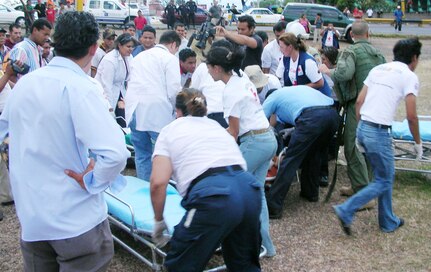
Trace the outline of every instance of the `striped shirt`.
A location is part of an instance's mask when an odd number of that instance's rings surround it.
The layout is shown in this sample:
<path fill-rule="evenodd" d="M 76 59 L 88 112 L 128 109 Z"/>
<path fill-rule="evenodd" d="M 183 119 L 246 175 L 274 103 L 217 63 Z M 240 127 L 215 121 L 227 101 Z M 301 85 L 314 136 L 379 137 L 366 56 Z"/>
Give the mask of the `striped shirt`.
<path fill-rule="evenodd" d="M 42 54 L 41 50 L 34 42 L 27 38 L 24 38 L 24 40 L 14 46 L 10 53 L 9 59 L 15 60 L 19 60 L 26 64 L 30 66 L 29 73 L 45 65 L 42 59 Z M 20 77 L 21 75 L 17 75 Z"/>

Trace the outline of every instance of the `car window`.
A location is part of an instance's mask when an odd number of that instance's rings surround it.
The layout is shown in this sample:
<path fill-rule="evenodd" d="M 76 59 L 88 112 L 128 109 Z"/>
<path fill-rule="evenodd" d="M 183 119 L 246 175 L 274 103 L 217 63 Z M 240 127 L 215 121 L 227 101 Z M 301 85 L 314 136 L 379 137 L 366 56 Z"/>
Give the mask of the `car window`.
<path fill-rule="evenodd" d="M 3 13 L 8 11 L 8 10 L 5 6 L 1 5 L 0 6 L 0 12 L 2 12 Z"/>
<path fill-rule="evenodd" d="M 307 17 L 309 18 L 313 18 L 314 21 L 315 16 L 316 18 L 317 13 L 322 13 L 322 10 L 323 9 L 317 8 L 313 8 L 313 7 L 309 9 L 307 13 Z M 325 16 L 322 14 L 322 19 L 325 20 Z"/>
<path fill-rule="evenodd" d="M 284 14 L 285 16 L 289 16 L 291 18 L 299 18 L 300 15 L 305 11 L 305 7 L 300 7 L 286 6 Z"/>
<path fill-rule="evenodd" d="M 329 18 L 337 20 L 338 18 L 339 13 L 337 11 L 329 9 L 325 9 L 322 14 L 323 16 L 323 18 Z"/>
<path fill-rule="evenodd" d="M 113 2 L 109 1 L 105 1 L 104 4 L 104 9 L 113 10 L 121 10 L 121 8 Z"/>
<path fill-rule="evenodd" d="M 267 10 L 262 10 L 261 14 L 262 13 L 263 14 L 268 15 L 271 13 Z"/>
<path fill-rule="evenodd" d="M 89 8 L 95 9 L 99 9 L 100 7 L 100 1 L 90 1 L 89 6 Z"/>
<path fill-rule="evenodd" d="M 260 14 L 260 11 L 258 10 L 253 10 L 253 12 L 252 10 L 250 14 Z"/>

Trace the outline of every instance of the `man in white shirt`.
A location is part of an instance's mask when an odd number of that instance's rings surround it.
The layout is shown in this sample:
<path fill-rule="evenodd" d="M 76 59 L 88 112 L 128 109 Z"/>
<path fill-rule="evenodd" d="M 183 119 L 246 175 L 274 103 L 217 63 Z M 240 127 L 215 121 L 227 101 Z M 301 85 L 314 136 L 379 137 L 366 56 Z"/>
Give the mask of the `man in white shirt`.
<path fill-rule="evenodd" d="M 283 55 L 280 50 L 280 47 L 278 43 L 278 39 L 285 31 L 287 23 L 284 21 L 280 21 L 273 26 L 273 31 L 275 36 L 274 40 L 270 42 L 264 47 L 261 58 L 262 62 L 262 69 L 265 74 L 271 74 L 275 75 L 278 66 L 281 59 L 282 59 Z"/>
<path fill-rule="evenodd" d="M 181 39 L 181 43 L 178 50 L 176 54 L 177 58 L 179 56 L 179 52 L 184 49 L 187 48 L 187 45 L 189 41 L 186 37 L 187 36 L 185 26 L 183 23 L 175 23 L 174 28 L 174 29 L 180 37 Z"/>
<path fill-rule="evenodd" d="M 24 264 L 23 271 L 79 271 L 84 269 L 90 271 L 106 271 L 114 253 L 113 242 L 107 218 L 107 208 L 103 196 L 103 191 L 109 187 L 117 191 L 123 188 L 126 182 L 119 174 L 125 167 L 127 158 L 130 154 L 125 146 L 123 133 L 106 109 L 99 94 L 94 89 L 94 85 L 86 73 L 97 46 L 99 35 L 98 25 L 92 14 L 85 12 L 68 12 L 59 17 L 55 29 L 53 45 L 57 54 L 48 65 L 23 76 L 15 86 L 0 118 L 0 141 L 9 133 L 10 139 L 10 176 L 17 214 L 21 224 L 21 248 Z M 90 151 L 97 162 L 88 159 Z"/>
<path fill-rule="evenodd" d="M 196 56 L 197 56 L 195 52 L 188 48 L 184 48 L 186 49 L 182 49 L 179 53 L 179 58 L 181 77 L 181 86 L 184 88 L 189 88 L 191 82 L 192 76 L 196 68 Z"/>
<path fill-rule="evenodd" d="M 359 151 L 365 154 L 371 165 L 373 176 L 373 180 L 365 187 L 356 193 L 344 203 L 333 207 L 345 234 L 351 235 L 351 227 L 356 211 L 365 204 L 374 199 L 378 198 L 378 221 L 380 229 L 384 232 L 393 232 L 404 225 L 404 220 L 393 213 L 392 206 L 392 193 L 395 176 L 395 170 L 391 127 L 399 102 L 404 99 L 406 107 L 406 113 L 410 131 L 415 141 L 414 150 L 417 155 L 416 159 L 422 159 L 423 150 L 419 130 L 419 123 L 416 108 L 416 102 L 419 91 L 419 81 L 417 75 L 413 73 L 418 64 L 422 46 L 417 37 L 398 41 L 393 50 L 394 56 L 394 62 L 378 65 L 370 71 L 358 96 L 356 103 L 356 116 L 359 121 L 357 129 L 356 145 Z"/>
<path fill-rule="evenodd" d="M 178 34 L 174 31 L 165 31 L 160 38 L 160 43 L 151 49 L 143 51 L 136 56 L 131 63 L 130 79 L 125 99 L 126 107 L 126 119 L 131 129 L 131 140 L 135 149 L 135 161 L 137 174 L 138 178 L 149 180 L 151 172 L 151 157 L 157 137 L 161 129 L 175 119 L 175 99 L 176 95 L 181 89 L 181 79 L 179 61 L 174 55 L 178 50 L 181 40 Z"/>

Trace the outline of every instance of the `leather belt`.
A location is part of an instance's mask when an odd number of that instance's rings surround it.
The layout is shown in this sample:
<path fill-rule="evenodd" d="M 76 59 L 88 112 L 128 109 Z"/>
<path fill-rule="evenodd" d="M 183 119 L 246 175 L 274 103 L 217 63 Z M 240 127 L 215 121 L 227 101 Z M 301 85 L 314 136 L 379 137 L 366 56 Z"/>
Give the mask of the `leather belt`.
<path fill-rule="evenodd" d="M 235 171 L 239 171 L 244 169 L 239 165 L 232 165 L 230 166 L 224 166 L 220 167 L 210 168 L 200 175 L 194 179 L 193 179 L 188 188 L 187 191 L 186 195 L 188 195 L 192 188 L 199 182 L 207 177 L 211 176 L 218 173 L 228 172 L 230 170 Z"/>
<path fill-rule="evenodd" d="M 268 128 L 256 130 L 251 130 L 245 133 L 238 138 L 241 138 L 252 135 L 257 135 L 265 133 L 271 130 L 270 129 L 268 126 Z"/>
<path fill-rule="evenodd" d="M 364 120 L 360 120 L 365 124 L 376 128 L 383 129 L 390 129 L 393 127 L 389 125 L 384 125 L 375 123 L 368 121 Z"/>
<path fill-rule="evenodd" d="M 302 110 L 301 114 L 306 112 L 309 111 L 317 110 L 326 109 L 332 109 L 335 107 L 332 105 L 329 105 L 325 106 L 318 106 L 308 107 Z"/>

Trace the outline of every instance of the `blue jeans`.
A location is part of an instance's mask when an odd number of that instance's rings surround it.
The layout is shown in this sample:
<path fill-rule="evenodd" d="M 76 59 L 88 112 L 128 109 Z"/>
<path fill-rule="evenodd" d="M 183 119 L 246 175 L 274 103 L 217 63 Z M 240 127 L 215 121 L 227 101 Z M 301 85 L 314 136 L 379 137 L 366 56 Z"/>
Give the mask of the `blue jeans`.
<path fill-rule="evenodd" d="M 395 174 L 393 148 L 392 145 L 392 138 L 390 129 L 376 128 L 359 121 L 357 132 L 357 138 L 359 142 L 365 148 L 365 154 L 371 165 L 373 172 L 373 180 L 364 188 L 355 194 L 344 203 L 340 205 L 335 206 L 335 210 L 340 219 L 349 226 L 353 221 L 355 212 L 364 205 L 373 199 L 378 197 L 378 215 L 379 225 L 382 231 L 387 232 L 391 232 L 398 228 L 401 220 L 393 214 L 392 205 L 392 197 L 393 183 Z"/>
<path fill-rule="evenodd" d="M 150 179 L 152 168 L 152 162 L 151 158 L 154 150 L 155 143 L 159 134 L 158 132 L 150 131 L 142 131 L 136 130 L 136 122 L 135 115 L 129 125 L 131 132 L 131 141 L 134 147 L 135 151 L 135 162 L 137 177 L 144 180 L 149 181 Z"/>
<path fill-rule="evenodd" d="M 247 164 L 247 171 L 254 175 L 257 181 L 262 184 L 261 192 L 262 198 L 261 197 L 262 204 L 261 215 L 260 213 L 261 228 L 262 244 L 267 250 L 267 256 L 274 256 L 276 253 L 275 248 L 271 239 L 269 229 L 269 217 L 267 204 L 263 187 L 269 166 L 271 160 L 275 154 L 277 147 L 277 143 L 273 131 L 269 131 L 263 134 L 246 136 L 240 138 L 240 149 Z"/>

